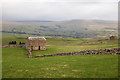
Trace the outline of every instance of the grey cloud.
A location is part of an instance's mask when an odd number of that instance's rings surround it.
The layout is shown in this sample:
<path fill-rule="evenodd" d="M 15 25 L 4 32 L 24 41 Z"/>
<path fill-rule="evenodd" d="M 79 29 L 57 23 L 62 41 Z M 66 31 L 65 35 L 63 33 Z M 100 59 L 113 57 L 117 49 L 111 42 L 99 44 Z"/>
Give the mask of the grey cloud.
<path fill-rule="evenodd" d="M 11 3 L 10 0 L 4 0 L 2 4 L 2 16 L 4 20 L 51 20 L 55 21 L 54 20 L 58 21 L 61 20 L 78 19 L 95 19 L 112 20 L 117 20 L 118 14 L 117 16 L 118 10 L 117 12 L 118 4 L 117 6 L 118 0 L 50 0 L 52 1 L 48 0 L 11 0 Z"/>

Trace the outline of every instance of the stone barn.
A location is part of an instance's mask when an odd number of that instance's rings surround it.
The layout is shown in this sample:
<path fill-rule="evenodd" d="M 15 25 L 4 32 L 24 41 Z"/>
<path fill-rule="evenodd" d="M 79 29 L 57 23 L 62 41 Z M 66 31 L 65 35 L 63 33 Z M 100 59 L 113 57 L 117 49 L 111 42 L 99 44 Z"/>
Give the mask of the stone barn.
<path fill-rule="evenodd" d="M 46 50 L 46 39 L 43 37 L 27 37 L 25 46 L 27 50 L 32 50 L 30 51 L 37 50 Z"/>
<path fill-rule="evenodd" d="M 109 39 L 112 40 L 117 39 L 117 36 L 110 36 Z"/>

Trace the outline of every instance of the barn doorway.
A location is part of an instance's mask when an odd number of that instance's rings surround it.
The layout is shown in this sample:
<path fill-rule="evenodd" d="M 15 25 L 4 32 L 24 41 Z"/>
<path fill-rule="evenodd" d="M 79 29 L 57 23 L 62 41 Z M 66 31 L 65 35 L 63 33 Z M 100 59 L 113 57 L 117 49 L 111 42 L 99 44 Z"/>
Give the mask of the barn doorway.
<path fill-rule="evenodd" d="M 31 46 L 31 50 L 33 50 L 33 46 Z"/>
<path fill-rule="evenodd" d="M 40 47 L 39 45 L 39 49 L 40 51 Z"/>

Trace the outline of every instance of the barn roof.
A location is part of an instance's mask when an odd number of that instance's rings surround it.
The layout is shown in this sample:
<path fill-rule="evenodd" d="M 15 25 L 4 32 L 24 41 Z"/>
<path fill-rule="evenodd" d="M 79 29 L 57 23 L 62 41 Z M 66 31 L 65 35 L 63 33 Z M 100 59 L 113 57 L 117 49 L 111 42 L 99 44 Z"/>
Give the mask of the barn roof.
<path fill-rule="evenodd" d="M 38 39 L 42 40 L 46 40 L 45 37 L 28 37 L 29 40 L 34 40 Z"/>

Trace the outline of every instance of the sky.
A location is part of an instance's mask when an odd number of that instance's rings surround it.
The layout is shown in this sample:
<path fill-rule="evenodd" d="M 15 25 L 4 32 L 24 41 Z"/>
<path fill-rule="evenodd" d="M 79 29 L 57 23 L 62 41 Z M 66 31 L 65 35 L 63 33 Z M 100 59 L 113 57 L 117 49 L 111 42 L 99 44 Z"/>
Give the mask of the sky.
<path fill-rule="evenodd" d="M 92 20 L 90 19 L 105 20 L 117 20 L 118 18 L 118 1 L 120 0 L 2 0 L 2 19 L 4 20 L 15 21 L 32 20 L 41 20 L 58 21 L 68 20 L 79 19 L 87 19 Z"/>

